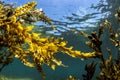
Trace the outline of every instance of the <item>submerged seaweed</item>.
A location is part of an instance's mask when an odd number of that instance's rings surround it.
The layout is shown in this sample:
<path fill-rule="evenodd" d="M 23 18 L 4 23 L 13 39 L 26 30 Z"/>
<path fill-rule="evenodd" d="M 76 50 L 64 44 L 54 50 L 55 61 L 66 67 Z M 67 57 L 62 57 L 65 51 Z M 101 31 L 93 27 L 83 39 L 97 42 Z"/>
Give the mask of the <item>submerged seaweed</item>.
<path fill-rule="evenodd" d="M 36 9 L 36 6 L 37 4 L 34 0 L 33 2 L 29 2 L 22 6 L 16 7 L 12 7 L 11 5 L 7 5 L 6 7 L 5 3 L 1 3 L 0 6 L 0 46 L 1 53 L 0 58 L 0 62 L 1 66 L 0 70 L 3 70 L 4 67 L 11 63 L 15 60 L 15 58 L 19 59 L 24 65 L 29 67 L 36 68 L 41 74 L 44 79 L 46 76 L 42 68 L 43 63 L 44 64 L 48 65 L 51 69 L 55 70 L 56 68 L 56 66 L 60 66 L 67 67 L 67 66 L 63 64 L 61 60 L 58 59 L 54 56 L 59 52 L 61 52 L 70 56 L 74 58 L 86 58 L 84 59 L 90 58 L 94 58 L 99 56 L 99 55 L 96 51 L 90 52 L 82 52 L 77 50 L 73 50 L 73 48 L 72 46 L 68 47 L 65 45 L 67 45 L 67 41 L 63 40 L 63 38 L 58 38 L 52 37 L 46 38 L 48 37 L 42 37 L 40 33 L 33 32 L 34 25 L 31 25 L 34 23 L 38 21 L 41 21 L 52 26 L 53 30 L 54 29 L 56 28 L 53 26 L 51 21 L 45 14 L 41 9 Z M 1 50 L 6 49 L 3 51 Z"/>
<path fill-rule="evenodd" d="M 9 4 L 5 4 L 4 2 L 0 2 L 0 71 L 2 71 L 4 67 L 11 63 L 15 60 L 15 58 L 19 59 L 23 64 L 29 67 L 36 68 L 41 74 L 44 79 L 46 77 L 45 73 L 42 68 L 43 63 L 44 64 L 48 65 L 51 69 L 55 70 L 57 65 L 58 66 L 68 67 L 62 63 L 62 61 L 56 58 L 56 54 L 60 52 L 61 52 L 70 56 L 73 58 L 87 59 L 90 58 L 96 58 L 100 59 L 100 65 L 98 61 L 96 65 L 96 63 L 92 62 L 91 63 L 86 65 L 85 69 L 87 73 L 82 75 L 83 76 L 83 80 L 92 80 L 95 72 L 96 66 L 98 64 L 100 67 L 99 77 L 98 75 L 96 79 L 99 80 L 119 80 L 120 78 L 120 43 L 119 36 L 120 38 L 120 33 L 115 31 L 110 21 L 106 20 L 100 25 L 98 31 L 91 32 L 91 34 L 88 34 L 82 31 L 80 31 L 72 30 L 82 35 L 87 38 L 88 38 L 88 41 L 86 41 L 86 45 L 90 47 L 92 50 L 92 52 L 82 52 L 78 50 L 73 50 L 73 46 L 68 47 L 66 46 L 68 42 L 66 41 L 62 38 L 48 37 L 50 38 L 41 36 L 42 34 L 33 31 L 34 25 L 32 24 L 38 21 L 41 21 L 53 27 L 50 27 L 54 30 L 57 28 L 53 26 L 53 25 L 50 18 L 46 17 L 44 12 L 40 9 L 36 9 L 37 2 L 29 2 L 26 4 L 22 6 L 18 7 L 13 7 L 13 6 Z M 108 47 L 106 47 L 108 58 L 105 58 L 102 46 L 104 43 L 103 38 L 102 40 L 102 35 L 105 34 L 105 30 L 107 30 L 109 34 L 108 40 L 112 43 L 117 50 L 118 53 L 114 53 L 114 54 L 118 54 L 118 58 L 114 60 L 112 54 L 111 50 L 108 45 Z M 119 23 L 120 16 L 119 7 L 115 15 Z M 70 76 L 68 80 L 77 80 L 77 78 L 76 78 L 71 75 Z M 66 18 L 70 19 L 70 16 Z M 72 14 L 76 17 L 77 15 Z"/>
<path fill-rule="evenodd" d="M 99 28 L 98 32 L 92 32 L 91 35 L 87 34 L 83 32 L 80 33 L 83 35 L 83 36 L 88 38 L 90 40 L 85 43 L 91 48 L 97 52 L 98 52 L 99 56 L 100 54 L 101 56 L 96 57 L 100 59 L 100 63 L 99 65 L 97 61 L 97 65 L 98 64 L 100 69 L 99 76 L 96 76 L 96 80 L 120 80 L 120 42 L 119 38 L 120 40 L 120 35 L 119 31 L 117 32 L 115 32 L 115 31 L 111 23 L 112 22 L 110 22 L 107 20 L 105 20 L 101 25 Z M 108 47 L 110 46 L 106 47 L 107 53 L 102 52 L 103 47 L 102 49 L 101 45 L 104 43 L 102 39 L 101 40 L 101 35 L 104 34 L 106 34 L 105 29 L 107 29 L 109 34 L 108 40 L 110 40 L 113 44 L 117 51 L 117 53 L 112 53 L 111 49 Z M 92 79 L 94 76 L 95 71 L 96 67 L 96 64 L 92 62 L 91 63 L 85 66 L 85 70 L 87 71 L 87 74 L 83 74 L 82 77 L 83 75 L 83 80 L 92 80 Z M 119 11 L 120 8 L 118 8 L 117 13 L 115 15 L 117 18 L 119 23 L 120 14 Z M 114 59 L 113 56 L 115 54 L 117 54 L 118 57 Z M 107 58 L 103 55 L 106 54 L 108 54 L 108 57 Z M 75 80 L 77 80 L 76 78 Z"/>

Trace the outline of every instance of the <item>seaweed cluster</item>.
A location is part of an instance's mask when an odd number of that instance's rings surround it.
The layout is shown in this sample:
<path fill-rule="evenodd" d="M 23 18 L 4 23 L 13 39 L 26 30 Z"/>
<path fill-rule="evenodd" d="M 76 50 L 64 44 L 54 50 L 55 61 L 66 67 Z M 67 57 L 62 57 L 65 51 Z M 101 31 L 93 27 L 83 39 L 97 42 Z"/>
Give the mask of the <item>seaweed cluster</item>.
<path fill-rule="evenodd" d="M 120 80 L 120 34 L 119 29 L 118 27 L 117 31 L 115 31 L 113 26 L 112 26 L 111 22 L 110 22 L 107 20 L 105 20 L 100 26 L 98 30 L 98 32 L 92 32 L 90 35 L 85 33 L 86 32 L 80 32 L 81 36 L 82 34 L 83 36 L 88 38 L 90 40 L 86 41 L 86 43 L 87 45 L 99 54 L 100 55 L 96 57 L 100 59 L 100 64 L 97 63 L 99 62 L 95 63 L 94 59 L 90 64 L 86 64 L 85 68 L 84 68 L 86 72 L 86 74 L 81 75 L 83 76 L 83 80 L 93 80 L 94 74 L 96 69 L 96 65 L 98 64 L 100 69 L 99 76 L 96 76 L 96 80 Z M 113 44 L 117 51 L 116 52 L 116 53 L 112 53 L 111 49 L 108 47 L 106 47 L 107 52 L 105 53 L 104 53 L 102 49 L 104 49 L 101 46 L 104 42 L 101 37 L 101 35 L 106 33 L 105 30 L 107 30 L 109 34 L 108 37 L 109 35 L 108 39 L 109 38 L 108 40 L 112 43 L 113 43 Z M 120 15 L 119 17 L 120 13 L 120 8 L 118 8 L 117 13 L 115 15 L 118 20 L 118 24 L 120 21 Z M 117 58 L 113 58 L 113 55 L 116 54 L 117 54 L 118 57 Z M 104 54 L 107 54 L 108 54 L 107 59 Z M 71 80 L 71 78 L 68 79 Z M 74 79 L 77 80 L 77 79 L 74 78 Z"/>
<path fill-rule="evenodd" d="M 73 50 L 73 46 L 67 47 L 66 48 L 67 42 L 63 38 L 59 38 L 51 37 L 48 38 L 40 36 L 42 35 L 41 33 L 37 33 L 33 31 L 34 26 L 33 24 L 38 21 L 41 21 L 51 26 L 55 29 L 50 19 L 45 14 L 42 10 L 43 9 L 36 9 L 37 2 L 29 2 L 22 6 L 17 7 L 13 7 L 12 5 L 4 3 L 5 2 L 0 2 L 0 71 L 2 71 L 4 67 L 11 63 L 17 58 L 25 65 L 29 67 L 35 68 L 41 73 L 42 77 L 45 77 L 45 73 L 42 69 L 42 65 L 44 64 L 48 65 L 51 69 L 55 70 L 56 66 L 60 66 L 67 67 L 67 66 L 63 64 L 61 60 L 58 59 L 54 56 L 58 53 L 61 52 L 70 56 L 74 58 L 86 59 L 91 58 L 99 58 L 100 60 L 100 73 L 98 77 L 95 79 L 100 80 L 119 80 L 120 78 L 120 58 L 119 53 L 120 55 L 120 42 L 119 37 L 120 39 L 120 33 L 118 28 L 118 31 L 114 31 L 112 24 L 107 20 L 104 21 L 100 26 L 98 32 L 92 32 L 91 34 L 87 34 L 83 31 L 79 32 L 80 34 L 89 39 L 86 43 L 89 47 L 93 49 L 93 51 L 91 52 L 82 52 L 77 50 Z M 109 58 L 105 59 L 101 46 L 104 43 L 102 39 L 101 40 L 101 35 L 104 34 L 104 29 L 107 29 L 109 33 L 109 39 L 118 50 L 118 53 L 117 53 L 119 57 L 116 60 L 113 60 L 113 57 L 110 49 L 108 47 L 107 49 L 108 57 Z M 93 62 L 85 66 L 85 70 L 87 71 L 87 74 L 83 74 L 83 80 L 92 80 L 93 77 L 95 72 L 96 67 L 96 63 Z M 120 16 L 120 7 L 115 15 L 119 22 Z M 76 78 L 70 75 L 69 80 L 76 80 Z"/>
<path fill-rule="evenodd" d="M 57 66 L 62 66 L 66 67 L 67 66 L 63 64 L 61 60 L 58 59 L 54 56 L 59 52 L 61 52 L 66 54 L 74 58 L 86 58 L 84 59 L 90 58 L 94 58 L 100 56 L 96 51 L 86 53 L 76 50 L 71 49 L 74 47 L 66 47 L 67 43 L 67 41 L 64 41 L 63 38 L 57 38 L 51 37 L 49 38 L 43 37 L 42 38 L 40 33 L 36 33 L 32 31 L 34 27 L 32 24 L 38 21 L 41 21 L 52 26 L 52 22 L 50 20 L 41 9 L 36 9 L 36 2 L 29 2 L 22 6 L 17 7 L 13 7 L 12 5 L 4 3 L 5 2 L 0 2 L 0 67 L 1 65 L 0 70 L 1 70 L 6 66 L 14 61 L 15 58 L 18 58 L 26 66 L 35 68 L 41 73 L 42 77 L 45 77 L 45 74 L 43 70 L 42 69 L 42 65 L 45 64 L 52 68 L 54 71 L 56 67 Z M 28 25 L 25 25 L 26 24 Z"/>

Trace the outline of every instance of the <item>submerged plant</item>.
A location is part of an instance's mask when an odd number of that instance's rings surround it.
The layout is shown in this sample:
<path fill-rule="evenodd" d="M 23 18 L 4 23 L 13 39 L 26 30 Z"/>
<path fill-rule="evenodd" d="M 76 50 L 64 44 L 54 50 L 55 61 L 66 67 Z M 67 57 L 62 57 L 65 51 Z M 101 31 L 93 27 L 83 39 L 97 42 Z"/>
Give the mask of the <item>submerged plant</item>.
<path fill-rule="evenodd" d="M 89 47 L 93 49 L 93 51 L 91 52 L 82 52 L 77 50 L 73 50 L 73 46 L 67 47 L 66 48 L 67 42 L 62 38 L 49 37 L 49 38 L 40 36 L 42 35 L 41 33 L 37 33 L 33 31 L 34 26 L 33 24 L 38 21 L 42 21 L 51 26 L 55 29 L 51 21 L 45 14 L 41 9 L 36 9 L 36 2 L 29 2 L 26 4 L 22 6 L 16 7 L 11 6 L 13 5 L 5 4 L 4 2 L 0 2 L 0 66 L 0 71 L 4 69 L 3 68 L 14 61 L 16 57 L 17 58 L 20 59 L 23 64 L 29 67 L 31 67 L 35 68 L 41 73 L 42 77 L 45 77 L 45 74 L 43 70 L 42 69 L 42 65 L 45 64 L 47 65 L 54 70 L 56 69 L 56 66 L 61 66 L 65 67 L 67 66 L 63 64 L 61 60 L 58 59 L 54 56 L 58 53 L 61 52 L 70 56 L 74 58 L 88 59 L 89 58 L 98 58 L 101 60 L 100 69 L 101 69 L 100 74 L 97 78 L 99 80 L 109 80 L 107 79 L 114 80 L 119 80 L 120 78 L 119 76 L 120 72 L 120 62 L 119 58 L 113 62 L 112 55 L 112 54 L 109 48 L 107 49 L 108 53 L 108 59 L 105 59 L 103 54 L 101 46 L 103 42 L 101 38 L 101 36 L 104 32 L 104 29 L 107 29 L 110 34 L 109 36 L 109 40 L 114 44 L 117 49 L 118 47 L 118 53 L 120 49 L 119 47 L 120 45 L 119 35 L 120 36 L 119 32 L 115 32 L 112 27 L 112 24 L 107 20 L 104 22 L 102 24 L 99 28 L 99 31 L 97 32 L 92 32 L 90 35 L 83 32 L 78 32 L 89 39 L 86 43 Z M 83 75 L 84 80 L 91 80 L 94 75 L 96 64 L 92 63 L 88 65 L 86 65 L 85 69 L 87 72 L 88 73 Z M 76 78 L 72 76 L 70 76 L 69 80 L 76 80 Z M 118 13 L 116 15 L 119 20 L 120 15 L 119 10 Z"/>
<path fill-rule="evenodd" d="M 98 30 L 98 32 L 92 32 L 90 35 L 85 33 L 86 32 L 80 31 L 82 32 L 78 32 L 85 37 L 86 37 L 90 40 L 86 41 L 86 43 L 87 45 L 99 54 L 99 55 L 100 56 L 96 57 L 100 59 L 100 64 L 98 64 L 98 61 L 97 64 L 99 65 L 100 71 L 98 76 L 94 76 L 96 77 L 96 80 L 120 80 L 120 34 L 119 29 L 118 27 L 117 31 L 115 31 L 113 26 L 112 26 L 111 22 L 110 22 L 107 20 L 105 20 L 100 26 Z M 96 63 L 92 62 L 91 63 L 86 65 L 85 68 L 84 68 L 87 73 L 82 75 L 83 76 L 83 80 L 93 80 L 94 75 L 96 68 Z M 112 50 L 111 52 L 110 46 L 106 47 L 107 52 L 105 53 L 103 51 L 103 47 L 101 47 L 105 41 L 103 40 L 102 40 L 101 36 L 104 34 L 106 34 L 105 30 L 107 30 L 109 34 L 108 36 L 108 40 L 112 43 L 113 43 L 113 45 L 117 51 L 116 53 L 112 53 Z M 119 10 L 120 8 L 118 8 L 117 13 L 115 15 L 116 19 L 117 17 L 118 23 L 120 22 L 119 18 L 120 20 L 120 10 Z M 117 54 L 118 57 L 117 58 L 113 58 L 114 54 Z M 108 54 L 107 59 L 104 54 L 107 54 Z M 73 78 L 76 80 L 77 80 L 74 76 Z M 70 77 L 69 79 L 71 79 Z"/>
<path fill-rule="evenodd" d="M 53 37 L 48 38 L 44 37 L 41 37 L 40 33 L 36 33 L 31 30 L 35 27 L 32 24 L 38 21 L 41 21 L 46 23 L 52 26 L 52 24 L 50 20 L 50 18 L 46 17 L 44 12 L 40 9 L 36 9 L 35 6 L 37 5 L 36 2 L 29 2 L 26 4 L 22 6 L 16 7 L 15 8 L 11 5 L 8 5 L 3 2 L 3 4 L 1 1 L 0 6 L 0 62 L 1 66 L 0 70 L 1 70 L 6 66 L 14 61 L 14 58 L 16 58 L 20 59 L 23 64 L 30 67 L 36 68 L 42 75 L 42 77 L 45 77 L 45 74 L 43 70 L 42 69 L 42 65 L 45 64 L 52 68 L 54 71 L 56 67 L 57 66 L 62 66 L 66 67 L 67 66 L 63 64 L 61 60 L 58 59 L 54 56 L 59 52 L 61 52 L 66 54 L 74 58 L 86 58 L 84 59 L 95 57 L 93 58 L 100 56 L 96 51 L 86 53 L 76 50 L 71 49 L 74 47 L 66 47 L 67 43 L 67 41 L 64 41 L 63 38 L 57 38 L 57 39 Z M 26 24 L 28 25 L 25 25 Z"/>

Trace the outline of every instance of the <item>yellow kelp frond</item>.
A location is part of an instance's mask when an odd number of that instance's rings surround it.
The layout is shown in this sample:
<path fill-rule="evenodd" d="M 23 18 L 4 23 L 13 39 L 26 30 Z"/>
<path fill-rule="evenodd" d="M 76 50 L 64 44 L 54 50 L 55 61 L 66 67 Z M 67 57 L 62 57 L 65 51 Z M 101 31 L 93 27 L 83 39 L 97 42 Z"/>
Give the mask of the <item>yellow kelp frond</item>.
<path fill-rule="evenodd" d="M 74 58 L 78 57 L 79 58 L 86 58 L 84 59 L 89 58 L 93 58 L 99 56 L 95 53 L 97 52 L 85 52 L 87 53 L 75 50 L 72 50 L 72 47 L 68 48 L 67 49 L 64 45 L 63 47 L 63 43 L 61 46 L 61 44 L 59 45 L 58 43 L 58 46 L 60 50 L 61 51 L 62 51 L 70 56 Z"/>
<path fill-rule="evenodd" d="M 16 28 L 17 28 L 19 33 L 23 32 L 23 27 L 22 26 L 18 21 Z"/>
<path fill-rule="evenodd" d="M 34 63 L 30 62 L 28 58 L 28 53 L 29 53 L 29 51 L 24 51 L 19 45 L 16 45 L 16 46 L 11 46 L 8 50 L 10 53 L 13 53 L 16 59 L 17 58 L 21 60 L 23 64 L 30 67 L 35 67 Z M 22 53 L 23 55 L 21 55 Z M 14 52 L 14 53 L 13 52 Z"/>
<path fill-rule="evenodd" d="M 40 33 L 36 33 L 32 32 L 31 36 L 33 37 L 37 37 L 35 38 L 40 37 Z"/>
<path fill-rule="evenodd" d="M 23 29 L 27 32 L 30 32 L 34 27 L 35 26 L 28 26 Z"/>
<path fill-rule="evenodd" d="M 57 65 L 58 66 L 68 67 L 62 63 L 62 61 L 56 58 L 56 54 L 57 54 L 60 52 L 67 54 L 72 57 L 75 58 L 88 58 L 97 57 L 96 52 L 90 52 L 86 53 L 71 49 L 73 48 L 72 46 L 68 48 L 67 45 L 67 41 L 64 41 L 63 38 L 59 38 L 49 37 L 50 38 L 42 37 L 39 35 L 42 33 L 38 33 L 34 32 L 33 31 L 34 26 L 32 25 L 31 24 L 32 21 L 33 23 L 37 21 L 47 22 L 48 24 L 52 25 L 52 24 L 49 18 L 46 17 L 44 13 L 40 10 L 39 9 L 35 9 L 36 2 L 30 2 L 20 7 L 14 8 L 14 9 L 10 7 L 10 8 L 12 12 L 9 16 L 6 14 L 3 15 L 3 18 L 1 14 L 0 16 L 0 47 L 6 47 L 8 52 L 13 56 L 16 58 L 20 59 L 23 64 L 30 67 L 34 67 L 42 74 L 43 78 L 45 75 L 42 69 L 42 65 L 44 64 L 48 65 L 51 69 L 55 70 Z M 7 10 L 3 7 L 5 6 L 0 6 L 0 9 L 2 9 L 2 13 L 0 10 L 0 14 L 6 13 L 4 12 Z M 31 18 L 32 16 L 32 20 Z"/>
<path fill-rule="evenodd" d="M 49 24 L 50 25 L 52 25 L 50 18 L 49 19 L 46 15 L 45 17 L 45 13 L 41 10 L 43 9 L 37 9 L 35 8 L 36 4 L 36 2 L 28 2 L 28 3 L 22 6 L 15 8 L 14 9 L 14 14 L 13 15 L 17 17 L 19 17 L 20 21 L 20 22 L 33 23 L 37 22 L 38 21 L 42 21 Z"/>
<path fill-rule="evenodd" d="M 19 16 L 23 15 L 27 13 L 29 11 L 34 7 L 36 6 L 36 2 L 28 2 L 28 3 L 22 6 L 15 8 L 14 9 L 14 14 L 16 17 Z"/>
<path fill-rule="evenodd" d="M 45 13 L 41 10 L 43 9 L 37 9 L 35 8 L 36 4 L 36 2 L 28 2 L 28 3 L 24 5 L 19 7 L 13 8 L 12 5 L 7 5 L 7 7 L 3 4 L 1 4 L 0 11 L 0 26 L 1 28 L 4 24 L 5 25 L 12 23 L 20 22 L 21 24 L 23 23 L 27 24 L 25 23 L 32 24 L 33 24 L 38 21 L 41 21 L 49 24 L 52 25 L 50 18 L 49 19 L 46 15 L 45 17 Z"/>
<path fill-rule="evenodd" d="M 11 22 L 11 18 L 10 17 L 12 14 L 12 7 L 11 6 L 7 6 L 7 7 L 4 5 L 0 5 L 0 28 L 4 27 L 1 25 L 4 25 Z"/>

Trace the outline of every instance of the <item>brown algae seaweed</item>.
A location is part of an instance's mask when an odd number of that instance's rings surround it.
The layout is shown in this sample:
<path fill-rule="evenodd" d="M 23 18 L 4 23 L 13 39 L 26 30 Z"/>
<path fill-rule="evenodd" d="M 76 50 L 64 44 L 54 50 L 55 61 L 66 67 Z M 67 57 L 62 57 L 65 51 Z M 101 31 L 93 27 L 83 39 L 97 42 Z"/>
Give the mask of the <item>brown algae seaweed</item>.
<path fill-rule="evenodd" d="M 2 65 L 0 68 L 0 72 L 4 67 L 13 62 L 15 58 L 18 58 L 25 65 L 29 67 L 35 68 L 41 73 L 42 77 L 46 77 L 45 73 L 42 68 L 43 63 L 44 64 L 48 65 L 51 69 L 55 70 L 57 66 L 61 66 L 65 67 L 67 66 L 63 64 L 61 60 L 58 59 L 54 56 L 58 53 L 61 52 L 70 56 L 73 58 L 87 59 L 90 58 L 99 58 L 100 60 L 100 72 L 99 76 L 97 76 L 96 80 L 119 80 L 120 78 L 120 58 L 119 53 L 120 55 L 120 41 L 119 39 L 120 35 L 119 31 L 115 32 L 113 28 L 111 23 L 107 20 L 104 21 L 96 32 L 92 32 L 91 34 L 87 34 L 83 31 L 79 32 L 80 34 L 89 39 L 86 43 L 93 51 L 91 52 L 82 52 L 78 50 L 73 50 L 72 46 L 69 47 L 65 46 L 69 43 L 62 38 L 48 37 L 50 38 L 42 37 L 40 33 L 37 33 L 33 31 L 34 27 L 33 23 L 38 22 L 36 21 L 41 21 L 52 26 L 53 30 L 55 29 L 50 19 L 45 14 L 41 9 L 36 9 L 36 7 L 37 3 L 33 1 L 34 2 L 29 2 L 22 6 L 16 7 L 15 8 L 11 5 L 5 5 L 7 4 L 1 2 L 0 5 L 0 53 L 0 64 Z M 104 29 L 107 29 L 109 33 L 109 39 L 118 50 L 118 53 L 116 53 L 119 57 L 116 60 L 113 60 L 112 53 L 110 49 L 106 48 L 108 54 L 108 58 L 105 59 L 102 50 L 101 45 L 105 42 L 101 39 L 101 35 L 104 34 Z M 95 72 L 96 67 L 96 63 L 92 62 L 84 67 L 87 72 L 87 74 L 83 74 L 83 80 L 92 80 L 93 77 Z M 115 15 L 118 19 L 119 22 L 120 15 L 119 9 Z M 71 75 L 70 76 L 68 80 L 77 80 L 76 78 Z M 25 25 L 25 24 L 29 24 L 30 25 Z"/>
<path fill-rule="evenodd" d="M 52 68 L 54 71 L 56 68 L 56 66 L 62 66 L 66 67 L 67 66 L 63 64 L 62 61 L 56 58 L 55 55 L 59 52 L 65 53 L 74 58 L 86 58 L 84 59 L 91 58 L 95 57 L 94 58 L 99 56 L 100 55 L 96 53 L 96 51 L 91 52 L 87 52 L 87 53 L 72 49 L 72 45 L 71 47 L 66 47 L 67 43 L 67 41 L 64 41 L 63 38 L 59 38 L 55 39 L 54 37 L 47 38 L 45 37 L 41 37 L 40 33 L 36 33 L 31 30 L 35 27 L 30 23 L 34 23 L 38 21 L 41 21 L 46 23 L 53 27 L 51 20 L 48 18 L 42 10 L 38 9 L 35 8 L 37 4 L 37 3 L 33 1 L 34 2 L 29 2 L 22 6 L 16 7 L 14 8 L 13 6 L 9 5 L 5 5 L 5 3 L 1 3 L 0 6 L 0 45 L 0 49 L 1 51 L 4 47 L 5 49 L 5 51 L 1 53 L 0 54 L 0 64 L 2 65 L 0 69 L 2 70 L 3 68 L 14 61 L 14 58 L 16 58 L 20 59 L 23 64 L 29 67 L 31 67 L 35 68 L 41 73 L 42 77 L 45 77 L 45 74 L 43 70 L 42 69 L 42 65 L 45 64 Z M 31 25 L 24 25 L 25 23 L 29 24 Z M 31 60 L 28 59 L 30 58 Z M 26 47 L 27 46 L 29 47 Z"/>

